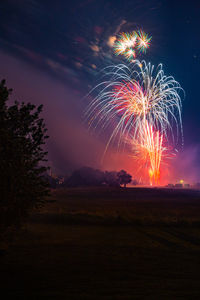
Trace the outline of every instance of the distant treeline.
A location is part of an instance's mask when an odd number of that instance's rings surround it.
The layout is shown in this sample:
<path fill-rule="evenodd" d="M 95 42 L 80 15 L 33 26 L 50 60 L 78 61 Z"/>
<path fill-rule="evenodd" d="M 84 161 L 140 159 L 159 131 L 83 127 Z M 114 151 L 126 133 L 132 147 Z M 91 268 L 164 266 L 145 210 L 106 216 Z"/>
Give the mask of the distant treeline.
<path fill-rule="evenodd" d="M 68 178 L 65 178 L 64 182 L 60 182 L 59 178 L 53 178 L 49 176 L 48 177 L 50 184 L 52 188 L 61 187 L 71 187 L 92 186 L 105 186 L 118 187 L 122 186 L 126 187 L 127 184 L 132 182 L 132 183 L 136 185 L 137 181 L 136 180 L 132 181 L 132 176 L 129 174 L 124 170 L 118 171 L 120 172 L 112 171 L 102 171 L 98 169 L 94 169 L 89 167 L 83 167 L 79 169 L 74 171 Z"/>

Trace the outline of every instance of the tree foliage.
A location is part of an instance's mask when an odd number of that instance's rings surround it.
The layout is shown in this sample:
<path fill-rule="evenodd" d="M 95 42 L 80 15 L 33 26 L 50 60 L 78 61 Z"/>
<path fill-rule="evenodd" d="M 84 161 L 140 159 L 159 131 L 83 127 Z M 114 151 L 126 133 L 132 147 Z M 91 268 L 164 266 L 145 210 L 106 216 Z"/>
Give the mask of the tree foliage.
<path fill-rule="evenodd" d="M 8 106 L 7 103 L 12 90 L 7 88 L 5 84 L 5 79 L 0 84 L 0 218 L 0 222 L 5 225 L 9 225 L 15 222 L 19 223 L 22 217 L 26 215 L 29 209 L 40 205 L 44 197 L 48 192 L 47 184 L 43 176 L 43 175 L 47 168 L 43 164 L 46 160 L 46 154 L 48 153 L 43 150 L 43 146 L 47 138 L 44 120 L 40 116 L 42 109 L 42 105 L 36 107 L 35 105 L 16 102 L 12 105 Z"/>
<path fill-rule="evenodd" d="M 132 176 L 125 171 L 126 170 L 122 170 L 117 174 L 119 181 L 120 185 L 124 185 L 125 188 L 127 184 L 130 183 L 131 183 L 132 179 Z"/>
<path fill-rule="evenodd" d="M 112 171 L 106 171 L 104 172 L 100 170 L 91 168 L 89 167 L 83 167 L 74 171 L 72 174 L 64 184 L 64 186 L 72 187 L 85 186 L 101 186 L 120 187 L 120 185 L 122 185 L 126 186 L 126 184 L 130 183 L 132 178 L 132 176 L 122 169 L 120 172 Z"/>
<path fill-rule="evenodd" d="M 120 186 L 117 173 L 116 171 L 105 171 L 104 176 L 104 180 L 106 185 L 112 187 L 118 187 Z"/>
<path fill-rule="evenodd" d="M 100 186 L 103 184 L 104 180 L 104 172 L 101 171 L 97 169 L 95 169 L 88 167 L 83 167 L 79 169 L 74 171 L 72 174 L 68 179 L 66 183 L 66 185 L 71 187 L 84 186 Z"/>

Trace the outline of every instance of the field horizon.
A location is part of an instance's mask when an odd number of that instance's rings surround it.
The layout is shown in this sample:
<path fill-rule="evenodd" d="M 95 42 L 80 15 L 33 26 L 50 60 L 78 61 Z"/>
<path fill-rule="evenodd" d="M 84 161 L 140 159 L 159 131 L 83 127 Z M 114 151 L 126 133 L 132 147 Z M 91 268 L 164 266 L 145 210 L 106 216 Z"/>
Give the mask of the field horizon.
<path fill-rule="evenodd" d="M 178 298 L 191 299 L 200 297 L 199 279 L 200 231 L 200 218 L 199 214 L 200 202 L 200 191 L 187 189 L 140 188 L 74 188 L 53 190 L 50 198 L 46 200 L 44 207 L 38 211 L 34 211 L 22 230 L 10 244 L 5 255 L 0 257 L 1 265 L 1 292 L 10 297 L 16 297 L 28 299 L 139 299 L 174 299 Z"/>

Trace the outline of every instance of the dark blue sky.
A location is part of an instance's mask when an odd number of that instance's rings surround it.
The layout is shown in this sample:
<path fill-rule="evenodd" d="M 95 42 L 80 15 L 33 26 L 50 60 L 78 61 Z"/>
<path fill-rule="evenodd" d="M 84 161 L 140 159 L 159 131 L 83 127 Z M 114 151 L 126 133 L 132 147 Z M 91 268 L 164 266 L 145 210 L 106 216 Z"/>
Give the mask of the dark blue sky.
<path fill-rule="evenodd" d="M 161 62 L 167 75 L 172 75 L 181 85 L 185 91 L 186 96 L 183 102 L 183 120 L 185 144 L 186 149 L 194 146 L 197 150 L 196 159 L 197 166 L 200 160 L 199 145 L 200 123 L 199 75 L 200 57 L 200 1 L 165 0 L 161 1 L 152 0 L 109 0 L 79 0 L 68 1 L 60 0 L 56 1 L 46 0 L 0 0 L 0 40 L 1 64 L 0 77 L 5 77 L 16 91 L 16 95 L 25 96 L 34 94 L 33 101 L 43 102 L 40 91 L 37 97 L 37 84 L 34 85 L 32 74 L 39 71 L 41 78 L 41 85 L 48 89 L 48 80 L 57 83 L 54 90 L 59 94 L 59 86 L 65 86 L 68 91 L 68 97 L 66 97 L 66 104 L 62 93 L 62 101 L 55 100 L 63 112 L 66 108 L 66 120 L 70 111 L 70 117 L 74 115 L 75 119 L 80 117 L 84 103 L 80 100 L 98 80 L 101 68 L 112 63 L 117 63 L 124 59 L 115 57 L 109 43 L 109 37 L 116 35 L 121 31 L 129 31 L 139 28 L 152 35 L 152 42 L 147 54 L 143 57 L 146 61 L 150 61 L 156 65 Z M 14 81 L 14 74 L 18 74 L 19 77 L 24 78 L 26 93 L 21 92 L 23 88 L 23 81 L 19 87 L 19 79 Z M 59 147 L 52 142 L 50 152 L 58 151 Z M 73 107 L 73 115 L 68 107 Z M 48 107 L 48 102 L 46 98 L 44 103 Z M 20 62 L 20 68 L 17 67 L 17 61 Z M 30 66 L 31 73 L 26 72 Z M 12 67 L 12 57 L 15 62 Z M 48 111 L 45 112 L 48 118 Z M 53 101 L 50 96 L 49 101 Z"/>

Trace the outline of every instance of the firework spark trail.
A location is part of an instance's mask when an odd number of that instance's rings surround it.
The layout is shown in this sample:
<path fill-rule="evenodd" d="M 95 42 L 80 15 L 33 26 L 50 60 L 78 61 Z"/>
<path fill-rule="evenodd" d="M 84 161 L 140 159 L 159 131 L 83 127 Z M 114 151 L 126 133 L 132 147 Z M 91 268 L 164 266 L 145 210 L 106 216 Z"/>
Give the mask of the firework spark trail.
<path fill-rule="evenodd" d="M 149 125 L 147 121 L 146 120 L 143 124 L 143 130 L 141 131 L 141 135 L 136 142 L 136 140 L 132 140 L 133 152 L 134 154 L 135 152 L 135 159 L 141 163 L 142 161 L 142 166 L 147 168 L 150 180 L 150 185 L 154 184 L 158 185 L 159 184 L 160 174 L 160 168 L 161 160 L 163 157 L 164 152 L 168 149 L 167 148 L 163 146 L 163 135 L 160 134 L 159 131 L 154 131 L 153 126 Z"/>
<path fill-rule="evenodd" d="M 122 141 L 126 141 L 132 135 L 133 144 L 148 145 L 149 149 L 148 153 L 151 166 L 151 173 L 153 173 L 154 181 L 158 184 L 159 171 L 163 150 L 163 136 L 167 141 L 172 137 L 173 143 L 177 144 L 180 131 L 182 136 L 181 103 L 181 98 L 179 94 L 182 90 L 178 82 L 171 76 L 165 76 L 161 63 L 155 70 L 153 65 L 144 61 L 140 62 L 138 60 L 128 66 L 121 64 L 104 68 L 105 77 L 109 77 L 94 88 L 91 93 L 98 91 L 98 94 L 91 103 L 86 111 L 86 115 L 90 125 L 95 128 L 100 127 L 103 129 L 115 122 L 117 123 L 109 139 L 106 147 L 106 151 L 110 143 L 118 137 L 118 146 Z M 176 134 L 173 134 L 174 127 L 176 127 Z"/>

